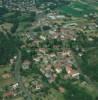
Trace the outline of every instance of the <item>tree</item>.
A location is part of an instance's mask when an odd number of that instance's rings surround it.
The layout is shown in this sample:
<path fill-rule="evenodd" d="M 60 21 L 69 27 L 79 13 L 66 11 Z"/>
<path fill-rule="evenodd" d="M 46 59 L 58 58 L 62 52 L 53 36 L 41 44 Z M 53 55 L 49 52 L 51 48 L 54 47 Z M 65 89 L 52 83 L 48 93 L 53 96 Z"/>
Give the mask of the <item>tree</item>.
<path fill-rule="evenodd" d="M 3 91 L 0 91 L 0 99 L 2 100 L 3 96 Z"/>
<path fill-rule="evenodd" d="M 19 39 L 13 36 L 10 35 L 7 35 L 7 37 L 4 35 L 4 33 L 0 32 L 0 64 L 7 64 L 9 62 L 10 58 L 12 58 L 14 56 L 17 50 L 16 49 L 17 47 L 19 47 L 20 43 Z M 8 37 L 8 38 L 7 38 Z"/>

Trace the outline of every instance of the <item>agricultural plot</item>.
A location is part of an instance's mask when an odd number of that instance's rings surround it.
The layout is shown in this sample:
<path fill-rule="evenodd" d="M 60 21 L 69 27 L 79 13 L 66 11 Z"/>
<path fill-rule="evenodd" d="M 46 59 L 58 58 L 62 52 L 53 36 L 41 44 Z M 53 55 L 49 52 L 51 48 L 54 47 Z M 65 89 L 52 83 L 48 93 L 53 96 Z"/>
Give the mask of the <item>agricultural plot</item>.
<path fill-rule="evenodd" d="M 96 7 L 95 8 L 96 4 L 95 3 L 91 5 L 91 4 L 86 3 L 82 2 L 72 2 L 70 5 L 61 7 L 61 8 L 58 9 L 63 13 L 77 17 L 82 17 L 87 14 L 87 15 L 91 13 L 98 13 L 98 11 Z"/>

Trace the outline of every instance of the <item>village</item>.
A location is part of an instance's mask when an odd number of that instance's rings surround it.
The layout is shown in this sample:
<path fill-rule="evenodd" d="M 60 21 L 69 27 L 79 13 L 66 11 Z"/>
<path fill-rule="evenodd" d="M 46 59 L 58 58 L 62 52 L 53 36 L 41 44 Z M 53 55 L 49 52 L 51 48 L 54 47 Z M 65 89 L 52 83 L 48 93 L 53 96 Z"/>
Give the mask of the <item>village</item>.
<path fill-rule="evenodd" d="M 64 14 L 57 10 L 52 11 L 51 9 L 47 14 L 46 12 L 41 9 L 45 9 L 45 5 L 41 5 L 42 8 L 38 9 L 36 7 L 32 8 L 34 5 L 32 0 L 28 3 L 32 6 L 26 7 L 24 3 L 18 5 L 19 7 L 12 10 L 18 11 L 20 6 L 22 6 L 23 15 L 27 15 L 23 12 L 31 9 L 31 11 L 35 10 L 36 8 L 36 18 L 38 19 L 31 22 L 29 28 L 26 27 L 20 30 L 19 31 L 20 26 L 16 29 L 16 33 L 13 36 L 19 37 L 20 41 L 21 39 L 21 44 L 19 48 L 17 48 L 17 53 L 12 57 L 8 60 L 8 64 L 4 69 L 4 65 L 0 65 L 1 68 L 0 73 L 0 82 L 2 81 L 2 84 L 0 83 L 0 100 L 51 100 L 46 98 L 50 95 L 51 95 L 52 100 L 59 100 L 61 99 L 59 98 L 53 98 L 57 96 L 53 96 L 51 91 L 55 91 L 54 95 L 58 94 L 59 97 L 59 94 L 62 98 L 61 100 L 65 100 L 63 96 L 64 95 L 70 95 L 66 93 L 68 92 L 69 93 L 71 86 L 75 86 L 81 90 L 86 90 L 89 95 L 91 95 L 94 91 L 95 93 L 93 97 L 93 99 L 89 99 L 90 100 L 97 100 L 96 97 L 98 92 L 96 88 L 92 83 L 88 76 L 81 71 L 82 63 L 81 65 L 81 60 L 89 50 L 94 50 L 97 48 L 96 45 L 97 44 L 96 39 L 98 36 L 97 32 L 98 30 L 98 24 L 96 21 L 98 14 L 95 14 L 91 13 L 80 18 L 76 18 L 76 17 Z M 0 32 L 4 32 L 4 34 L 8 39 L 10 31 L 10 30 L 12 26 L 12 22 L 10 27 L 10 22 L 7 22 L 7 25 L 9 25 L 8 30 L 7 29 L 2 23 L 0 26 Z M 75 95 L 72 91 L 71 97 L 74 98 Z M 7 5 L 12 4 L 10 0 L 9 0 Z M 9 10 L 11 6 L 12 5 L 6 6 Z M 87 97 L 87 98 L 83 100 L 88 100 L 88 95 Z M 92 45 L 95 41 L 95 45 L 92 46 Z M 23 26 L 19 23 L 21 27 Z M 66 99 L 69 100 L 73 100 L 71 99 Z M 7 34 L 5 33 L 8 32 Z M 8 37 L 7 36 L 8 33 Z"/>

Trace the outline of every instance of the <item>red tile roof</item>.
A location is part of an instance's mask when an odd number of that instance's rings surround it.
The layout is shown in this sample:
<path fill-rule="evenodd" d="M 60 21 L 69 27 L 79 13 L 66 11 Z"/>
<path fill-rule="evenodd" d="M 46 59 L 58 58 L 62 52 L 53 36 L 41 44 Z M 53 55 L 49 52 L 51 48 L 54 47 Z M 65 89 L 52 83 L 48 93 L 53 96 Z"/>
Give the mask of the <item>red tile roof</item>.
<path fill-rule="evenodd" d="M 73 67 L 71 65 L 67 65 L 66 68 L 67 73 L 73 77 L 79 74 L 79 72 L 71 68 Z"/>

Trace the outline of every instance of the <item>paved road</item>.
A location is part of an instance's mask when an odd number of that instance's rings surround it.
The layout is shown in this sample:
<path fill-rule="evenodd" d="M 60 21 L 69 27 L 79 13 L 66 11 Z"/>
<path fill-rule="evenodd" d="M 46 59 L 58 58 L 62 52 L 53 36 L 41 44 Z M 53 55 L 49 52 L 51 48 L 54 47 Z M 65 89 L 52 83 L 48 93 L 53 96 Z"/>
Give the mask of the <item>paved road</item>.
<path fill-rule="evenodd" d="M 33 100 L 32 97 L 32 95 L 29 90 L 25 87 L 23 82 L 22 79 L 20 72 L 21 64 L 21 51 L 18 50 L 18 54 L 15 66 L 15 78 L 16 80 L 19 84 L 21 90 L 22 90 L 24 98 L 26 99 L 24 100 Z"/>

